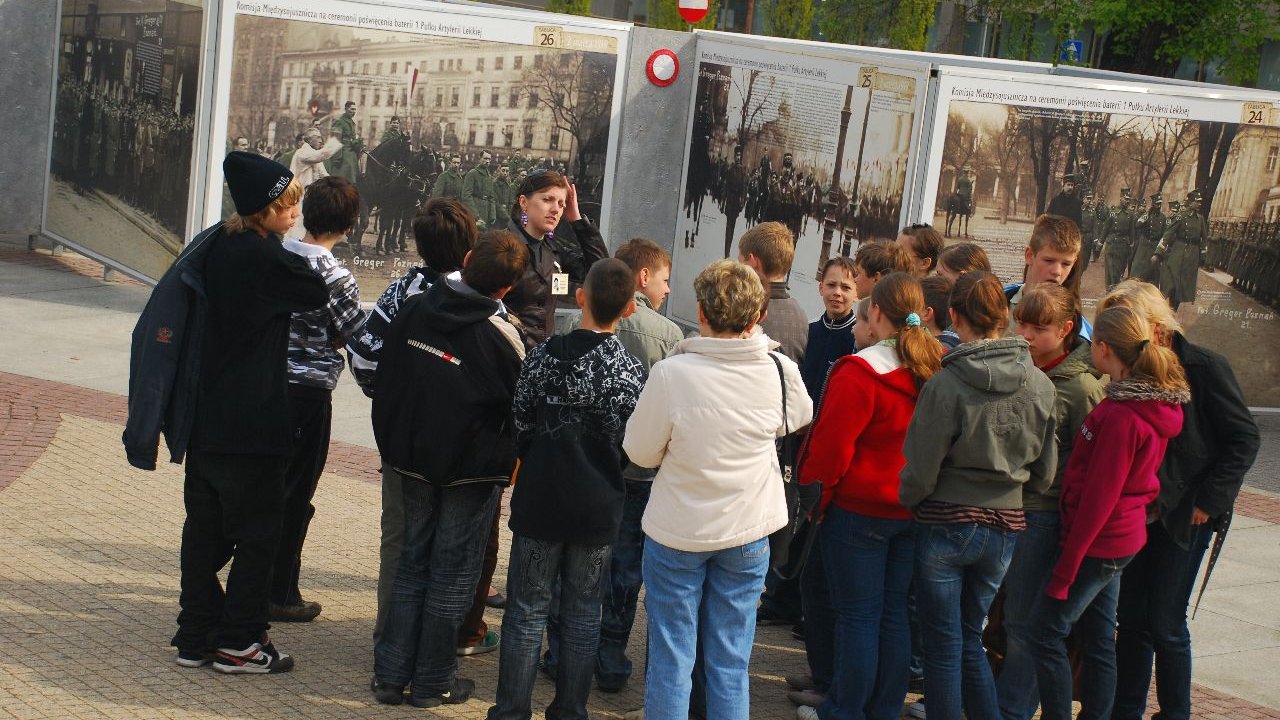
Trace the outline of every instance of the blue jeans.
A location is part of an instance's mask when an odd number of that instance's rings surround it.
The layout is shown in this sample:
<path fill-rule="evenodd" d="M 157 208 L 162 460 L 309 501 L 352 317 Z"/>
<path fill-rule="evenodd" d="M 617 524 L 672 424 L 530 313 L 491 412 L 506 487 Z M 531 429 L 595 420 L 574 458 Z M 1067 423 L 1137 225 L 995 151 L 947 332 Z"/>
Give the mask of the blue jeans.
<path fill-rule="evenodd" d="M 1007 642 L 1005 660 L 996 683 L 1002 720 L 1031 720 L 1041 699 L 1037 687 L 1032 647 L 1032 614 L 1038 601 L 1042 596 L 1058 553 L 1060 538 L 1060 514 L 1052 511 L 1026 511 L 1027 529 L 1020 534 L 1003 583 L 1006 592 L 1004 604 L 1004 627 Z"/>
<path fill-rule="evenodd" d="M 817 709 L 822 720 L 896 720 L 901 717 L 910 674 L 910 633 L 907 610 L 907 594 L 912 578 L 915 540 L 912 521 L 870 517 L 831 507 L 819 528 L 829 585 L 837 616 L 835 628 L 835 670 L 826 701 Z"/>
<path fill-rule="evenodd" d="M 836 612 L 829 590 L 823 544 L 820 536 L 812 548 L 801 573 L 801 583 L 805 650 L 815 692 L 825 695 L 830 688 L 835 670 L 835 638 Z"/>
<path fill-rule="evenodd" d="M 1144 715 L 1154 660 L 1160 720 L 1188 720 L 1191 715 L 1191 684 L 1192 674 L 1191 641 L 1187 620 L 1187 610 L 1198 572 L 1212 534 L 1209 523 L 1193 528 L 1190 549 L 1182 549 L 1169 535 L 1160 522 L 1148 524 L 1148 541 L 1126 568 L 1121 584 L 1117 615 L 1118 629 L 1116 642 L 1118 673 L 1113 719 L 1118 720 L 1138 720 Z"/>
<path fill-rule="evenodd" d="M 996 718 L 999 714 L 995 685 L 982 641 L 982 629 L 988 611 L 1012 556 L 1017 534 L 977 524 L 918 524 L 917 528 L 915 562 L 915 587 L 925 651 L 925 693 L 930 720 L 961 720 L 962 712 L 969 718 Z"/>
<path fill-rule="evenodd" d="M 1041 703 L 1041 717 L 1045 720 L 1072 720 L 1072 675 L 1065 640 L 1075 624 L 1087 615 L 1092 618 L 1077 635 L 1084 654 L 1084 664 L 1090 675 L 1083 688 L 1081 720 L 1107 720 L 1111 716 L 1116 680 L 1115 635 L 1115 616 L 1122 572 L 1132 556 L 1115 559 L 1084 558 L 1065 601 L 1044 596 L 1037 601 L 1033 621 L 1036 628 L 1033 644 L 1035 668 Z"/>
<path fill-rule="evenodd" d="M 555 582 L 559 580 L 559 602 L 562 637 L 561 650 L 556 677 L 556 693 L 545 714 L 546 720 L 588 720 L 586 704 L 590 691 L 599 637 L 602 582 L 609 560 L 609 546 L 580 545 L 539 540 L 513 534 L 507 582 L 507 603 L 503 619 L 496 704 L 488 711 L 487 720 L 529 720 L 532 714 L 531 704 L 540 651 Z"/>
<path fill-rule="evenodd" d="M 748 667 L 755 634 L 755 613 L 769 563 L 768 537 L 739 546 L 711 552 L 690 552 L 671 549 L 646 537 L 643 564 L 648 622 L 649 660 L 646 673 L 645 720 L 687 720 L 696 647 L 700 640 L 705 658 L 708 720 L 750 720 L 750 701 Z"/>
<path fill-rule="evenodd" d="M 641 528 L 641 520 L 650 495 L 652 482 L 628 479 L 621 524 L 617 541 L 611 547 L 611 558 L 604 583 L 599 649 L 596 664 L 596 678 L 601 684 L 617 687 L 624 685 L 632 675 L 633 665 L 626 652 L 635 618 L 642 581 L 642 556 L 645 537 Z M 553 601 L 547 624 L 548 647 L 542 662 L 552 675 L 556 675 L 559 658 L 560 633 L 558 604 Z"/>
<path fill-rule="evenodd" d="M 457 669 L 456 640 L 459 625 L 470 606 L 480 574 L 482 557 L 492 518 L 497 509 L 498 486 L 490 484 L 442 488 L 411 478 L 401 478 L 399 485 L 403 515 L 403 543 L 385 607 L 385 622 L 374 648 L 375 674 L 381 682 L 400 687 L 412 684 L 415 696 L 427 697 L 450 689 Z"/>

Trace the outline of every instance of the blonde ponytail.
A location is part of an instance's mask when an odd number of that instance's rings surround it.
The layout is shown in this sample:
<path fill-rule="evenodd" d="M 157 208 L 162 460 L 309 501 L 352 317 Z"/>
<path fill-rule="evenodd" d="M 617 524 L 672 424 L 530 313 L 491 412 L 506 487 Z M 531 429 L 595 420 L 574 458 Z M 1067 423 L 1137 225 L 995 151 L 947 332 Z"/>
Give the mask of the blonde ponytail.
<path fill-rule="evenodd" d="M 1183 392 L 1189 390 L 1184 370 L 1174 352 L 1153 342 L 1151 325 L 1140 311 L 1126 305 L 1114 305 L 1102 311 L 1095 320 L 1093 336 L 1094 341 L 1106 344 L 1135 377 L 1141 378 L 1164 390 Z"/>

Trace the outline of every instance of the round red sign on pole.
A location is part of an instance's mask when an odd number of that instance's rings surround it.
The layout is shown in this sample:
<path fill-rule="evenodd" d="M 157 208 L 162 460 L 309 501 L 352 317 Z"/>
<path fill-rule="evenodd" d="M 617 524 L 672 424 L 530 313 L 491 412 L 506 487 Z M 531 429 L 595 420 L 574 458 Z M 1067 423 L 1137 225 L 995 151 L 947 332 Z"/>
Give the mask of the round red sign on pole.
<path fill-rule="evenodd" d="M 709 0 L 678 0 L 678 11 L 681 17 L 687 22 L 691 24 L 697 23 L 705 18 L 708 13 L 709 7 Z"/>
<path fill-rule="evenodd" d="M 679 69 L 679 59 L 672 50 L 663 48 L 656 51 L 649 57 L 646 66 L 646 74 L 651 83 L 660 87 L 670 86 L 678 77 Z"/>

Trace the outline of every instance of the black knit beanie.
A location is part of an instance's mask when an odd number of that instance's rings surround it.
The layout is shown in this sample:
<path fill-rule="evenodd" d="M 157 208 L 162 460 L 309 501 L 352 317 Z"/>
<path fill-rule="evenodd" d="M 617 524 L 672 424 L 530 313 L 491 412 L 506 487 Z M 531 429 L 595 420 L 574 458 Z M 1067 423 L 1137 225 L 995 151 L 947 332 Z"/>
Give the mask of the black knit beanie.
<path fill-rule="evenodd" d="M 261 211 L 283 193 L 293 178 L 293 174 L 284 166 L 274 161 L 254 153 L 235 151 L 228 154 L 224 160 L 223 169 L 237 213 L 241 216 L 251 216 Z"/>

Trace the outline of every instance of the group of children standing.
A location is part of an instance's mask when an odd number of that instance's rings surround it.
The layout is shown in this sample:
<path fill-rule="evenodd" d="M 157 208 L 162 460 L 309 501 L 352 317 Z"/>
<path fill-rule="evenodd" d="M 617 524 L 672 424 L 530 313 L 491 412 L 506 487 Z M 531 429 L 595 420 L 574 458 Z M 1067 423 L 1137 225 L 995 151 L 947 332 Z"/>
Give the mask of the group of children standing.
<path fill-rule="evenodd" d="M 163 424 L 176 458 L 189 447 L 178 663 L 230 672 L 283 672 L 294 663 L 266 637 L 267 621 L 310 621 L 321 611 L 298 591 L 300 553 L 328 443 L 330 399 L 348 345 L 353 370 L 370 395 L 385 483 L 372 693 L 379 703 L 428 707 L 467 701 L 475 684 L 457 674 L 467 617 L 483 600 L 496 558 L 496 524 L 502 488 L 511 484 L 512 545 L 493 720 L 526 720 L 539 667 L 557 683 L 547 717 L 584 720 L 591 686 L 617 693 L 633 673 L 625 653 L 644 571 L 669 606 L 683 595 L 650 562 L 684 574 L 681 530 L 663 535 L 672 518 L 645 512 L 652 486 L 674 476 L 629 462 L 622 441 L 646 464 L 690 462 L 700 451 L 666 429 L 628 425 L 633 412 L 656 423 L 672 411 L 656 396 L 688 381 L 687 403 L 712 366 L 747 377 L 716 353 L 776 350 L 783 410 L 778 431 L 804 437 L 798 453 L 755 468 L 767 475 L 794 461 L 801 484 L 821 483 L 818 535 L 798 583 L 811 676 L 793 679 L 800 718 L 899 718 L 914 674 L 923 673 L 924 711 L 937 718 L 1070 718 L 1073 690 L 1066 641 L 1072 634 L 1083 655 L 1082 718 L 1140 718 L 1155 655 L 1163 718 L 1189 717 L 1190 667 L 1185 608 L 1210 528 L 1225 517 L 1257 448 L 1257 433 L 1226 360 L 1186 341 L 1158 291 L 1136 280 L 1120 284 L 1101 303 L 1091 328 L 1078 297 L 1080 230 L 1063 217 L 1039 217 L 1026 250 L 1026 283 L 1003 288 L 976 244 L 943 247 L 935 229 L 912 225 L 893 243 L 865 243 L 854 257 L 828 260 L 819 286 L 825 312 L 810 324 L 786 288 L 795 241 L 780 223 L 759 224 L 738 241 L 747 285 L 729 261 L 699 275 L 699 317 L 714 343 L 677 349 L 683 334 L 658 312 L 669 291 L 670 257 L 650 240 L 630 240 L 604 259 L 600 236 L 577 212 L 572 186 L 551 172 L 527 182 L 511 212 L 512 228 L 479 235 L 465 207 L 433 200 L 413 223 L 424 262 L 391 285 L 366 319 L 353 281 L 330 253 L 357 217 L 358 193 L 340 177 L 313 182 L 301 206 L 307 236 L 282 247 L 276 237 L 296 220 L 301 192 L 283 168 L 234 152 L 224 165 L 238 212 L 210 243 L 194 242 L 156 291 L 160 297 L 196 277 L 205 284 L 187 317 L 201 337 L 176 339 L 160 308 L 145 312 L 136 334 L 127 445 L 132 463 L 154 467 L 156 435 Z M 650 608 L 650 638 L 720 659 L 733 668 L 670 655 L 670 661 L 711 683 L 668 678 L 645 699 L 648 720 L 684 720 L 683 712 L 746 720 L 750 704 L 729 690 L 745 682 L 745 661 L 723 616 L 688 638 L 662 637 L 675 606 Z M 1001 587 L 1005 646 L 997 679 L 983 638 L 984 623 Z M 714 502 L 721 487 L 662 488 L 669 515 Z M 773 507 L 736 538 L 756 577 Z M 582 317 L 568 333 L 550 337 L 556 294 L 571 287 Z M 150 402 L 140 383 L 150 362 L 168 367 L 169 404 Z M 572 273 L 564 273 L 554 231 L 564 217 L 582 244 Z M 663 375 L 663 390 L 642 395 L 649 371 L 674 350 L 685 355 Z M 760 615 L 781 612 L 782 583 L 770 581 Z M 787 377 L 795 368 L 809 397 L 787 397 Z M 1140 583 L 1121 583 L 1129 566 L 1142 568 Z M 732 592 L 760 591 L 746 574 Z M 225 592 L 215 573 L 233 559 Z M 726 459 L 709 457 L 690 477 Z M 545 629 L 552 647 L 540 658 Z"/>
<path fill-rule="evenodd" d="M 801 483 L 822 483 L 820 538 L 802 581 L 805 640 L 811 675 L 788 678 L 799 718 L 899 718 L 909 686 L 923 691 L 924 700 L 907 709 L 911 717 L 1029 719 L 1039 707 L 1044 718 L 1072 718 L 1073 683 L 1067 648 L 1069 635 L 1083 659 L 1078 696 L 1086 718 L 1141 718 L 1154 651 L 1161 689 L 1161 717 L 1190 717 L 1189 637 L 1185 629 L 1190 580 L 1154 587 L 1145 579 L 1122 586 L 1124 568 L 1140 560 L 1166 517 L 1192 511 L 1202 529 L 1230 515 L 1219 501 L 1214 514 L 1198 508 L 1195 491 L 1171 499 L 1169 489 L 1195 482 L 1206 497 L 1234 496 L 1257 449 L 1257 434 L 1229 367 L 1221 357 L 1186 343 L 1157 289 L 1136 280 L 1121 284 L 1101 302 L 1092 327 L 1083 317 L 1079 292 L 1080 231 L 1064 217 L 1041 216 L 1032 230 L 1024 284 L 1001 287 L 979 247 L 962 243 L 942 250 L 932 228 L 911 227 L 892 244 L 861 246 L 850 272 L 841 259 L 828 262 L 821 290 L 827 311 L 811 326 L 807 381 L 824 380 L 814 421 L 797 461 Z M 856 353 L 838 358 L 823 334 L 849 318 L 841 287 L 856 286 Z M 1199 478 L 1178 472 L 1180 450 L 1189 444 L 1210 454 Z M 1232 427 L 1221 432 L 1183 418 L 1204 415 L 1193 400 L 1212 403 Z M 1204 531 L 1181 558 L 1161 558 L 1165 573 L 1199 562 L 1208 534 Z M 1200 399 L 1195 376 L 1180 358 L 1204 356 L 1213 397 Z M 1123 608 L 1126 593 L 1140 603 L 1173 607 L 1153 622 Z M 994 647 L 987 616 L 999 592 L 1005 647 Z M 1126 673 L 1117 669 L 1117 641 L 1125 665 L 1148 669 Z"/>

